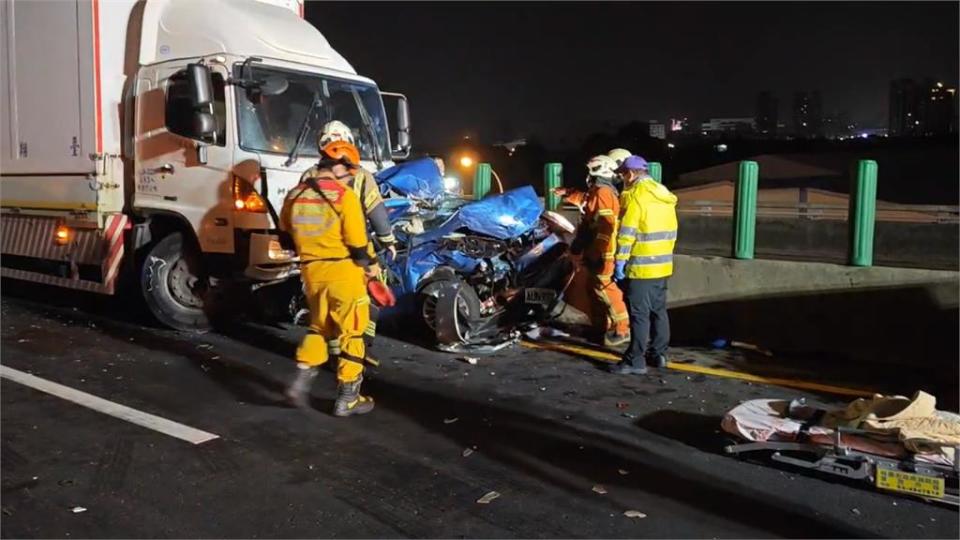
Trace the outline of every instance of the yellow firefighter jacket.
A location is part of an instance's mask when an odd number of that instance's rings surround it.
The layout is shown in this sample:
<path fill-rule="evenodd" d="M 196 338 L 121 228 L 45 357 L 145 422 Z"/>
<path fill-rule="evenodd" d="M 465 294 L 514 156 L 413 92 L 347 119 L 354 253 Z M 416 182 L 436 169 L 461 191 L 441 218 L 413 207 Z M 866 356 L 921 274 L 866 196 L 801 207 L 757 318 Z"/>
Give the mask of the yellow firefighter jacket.
<path fill-rule="evenodd" d="M 677 236 L 678 226 L 676 212 L 677 197 L 661 184 L 648 177 L 638 181 L 624 191 L 621 197 L 621 217 L 617 245 L 616 261 L 626 261 L 625 274 L 628 279 L 654 279 L 670 276 L 673 272 L 673 251 Z"/>
<path fill-rule="evenodd" d="M 291 191 L 285 201 L 281 215 L 281 228 L 291 234 L 303 265 L 318 262 L 338 263 L 329 265 L 331 276 L 342 272 L 345 279 L 362 273 L 362 267 L 370 262 L 367 250 L 367 239 L 364 215 L 360 200 L 350 188 L 335 178 L 331 171 L 321 169 Z M 316 190 L 305 181 L 312 177 L 320 191 Z"/>
<path fill-rule="evenodd" d="M 352 178 L 347 183 L 360 200 L 366 216 L 378 240 L 383 244 L 390 244 L 396 241 L 389 221 L 387 212 L 375 178 L 372 173 L 361 167 L 356 169 Z M 316 176 L 319 170 L 314 166 L 304 172 L 301 178 L 301 183 L 307 178 Z"/>

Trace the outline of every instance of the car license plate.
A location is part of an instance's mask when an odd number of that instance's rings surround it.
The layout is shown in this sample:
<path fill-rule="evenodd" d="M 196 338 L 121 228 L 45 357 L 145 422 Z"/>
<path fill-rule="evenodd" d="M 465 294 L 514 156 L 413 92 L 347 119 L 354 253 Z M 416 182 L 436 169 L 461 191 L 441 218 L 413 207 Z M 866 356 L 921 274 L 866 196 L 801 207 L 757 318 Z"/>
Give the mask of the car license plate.
<path fill-rule="evenodd" d="M 548 305 L 556 298 L 556 292 L 550 289 L 534 288 L 526 288 L 524 291 L 524 295 L 525 303 L 529 304 Z"/>
<path fill-rule="evenodd" d="M 894 491 L 913 494 L 933 498 L 943 498 L 945 493 L 945 483 L 944 479 L 900 471 L 877 468 L 876 483 L 878 488 Z"/>

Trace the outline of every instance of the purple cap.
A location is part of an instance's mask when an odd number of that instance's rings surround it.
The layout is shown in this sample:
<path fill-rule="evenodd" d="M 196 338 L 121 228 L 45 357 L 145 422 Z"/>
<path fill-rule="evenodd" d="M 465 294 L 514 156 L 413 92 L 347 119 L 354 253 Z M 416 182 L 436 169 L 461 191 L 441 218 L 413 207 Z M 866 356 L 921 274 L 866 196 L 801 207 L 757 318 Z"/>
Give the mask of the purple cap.
<path fill-rule="evenodd" d="M 618 173 L 626 170 L 648 170 L 649 168 L 648 162 L 642 157 L 635 155 L 631 155 L 624 160 L 617 170 Z"/>

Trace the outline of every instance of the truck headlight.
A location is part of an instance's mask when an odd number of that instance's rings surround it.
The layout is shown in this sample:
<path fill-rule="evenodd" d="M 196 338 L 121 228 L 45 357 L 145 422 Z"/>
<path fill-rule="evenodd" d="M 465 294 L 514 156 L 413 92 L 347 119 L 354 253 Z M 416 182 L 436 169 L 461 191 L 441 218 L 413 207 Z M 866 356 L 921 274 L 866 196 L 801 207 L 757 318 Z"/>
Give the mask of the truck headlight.
<path fill-rule="evenodd" d="M 265 201 L 249 182 L 240 177 L 234 176 L 232 189 L 234 206 L 235 211 L 258 213 L 267 213 L 267 207 Z"/>

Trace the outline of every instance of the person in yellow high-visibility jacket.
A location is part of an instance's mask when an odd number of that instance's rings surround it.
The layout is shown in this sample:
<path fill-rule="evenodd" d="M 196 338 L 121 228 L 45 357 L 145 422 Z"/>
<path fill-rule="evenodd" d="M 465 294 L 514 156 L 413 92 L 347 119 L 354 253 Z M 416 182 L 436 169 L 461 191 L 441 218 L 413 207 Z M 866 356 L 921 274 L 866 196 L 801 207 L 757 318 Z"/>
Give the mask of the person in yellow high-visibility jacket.
<path fill-rule="evenodd" d="M 600 155 L 593 158 L 587 163 L 589 191 L 583 192 L 569 192 L 564 188 L 555 188 L 554 192 L 563 197 L 565 202 L 581 206 L 583 214 L 570 249 L 572 255 L 582 255 L 571 283 L 566 292 L 567 303 L 586 313 L 590 318 L 599 342 L 610 348 L 624 344 L 629 340 L 628 312 L 621 291 L 613 281 L 615 246 L 618 215 L 620 211 L 618 193 L 613 184 L 616 165 L 611 157 Z"/>
<path fill-rule="evenodd" d="M 673 272 L 673 252 L 677 236 L 678 224 L 676 212 L 677 197 L 649 176 L 647 162 L 639 156 L 627 157 L 617 170 L 624 179 L 625 189 L 621 197 L 621 218 L 617 241 L 616 263 L 614 277 L 624 290 L 629 312 L 631 338 L 621 362 L 611 367 L 612 372 L 622 374 L 646 374 L 648 358 L 655 367 L 665 367 L 670 335 L 670 328 L 666 305 L 667 279 Z"/>
<path fill-rule="evenodd" d="M 368 323 L 370 299 L 367 293 L 366 277 L 379 273 L 377 266 L 370 258 L 363 208 L 355 192 L 341 180 L 349 176 L 348 165 L 359 163 L 359 156 L 355 147 L 343 142 L 333 142 L 323 148 L 323 154 L 314 176 L 308 177 L 286 197 L 280 220 L 282 228 L 291 234 L 301 261 L 301 273 L 310 314 L 310 328 L 297 350 L 298 374 L 285 393 L 292 403 L 303 407 L 308 406 L 310 389 L 318 368 L 330 359 L 327 341 L 339 342 L 338 393 L 333 412 L 334 416 L 347 416 L 370 412 L 374 406 L 373 400 L 360 394 L 366 350 L 363 335 Z"/>

